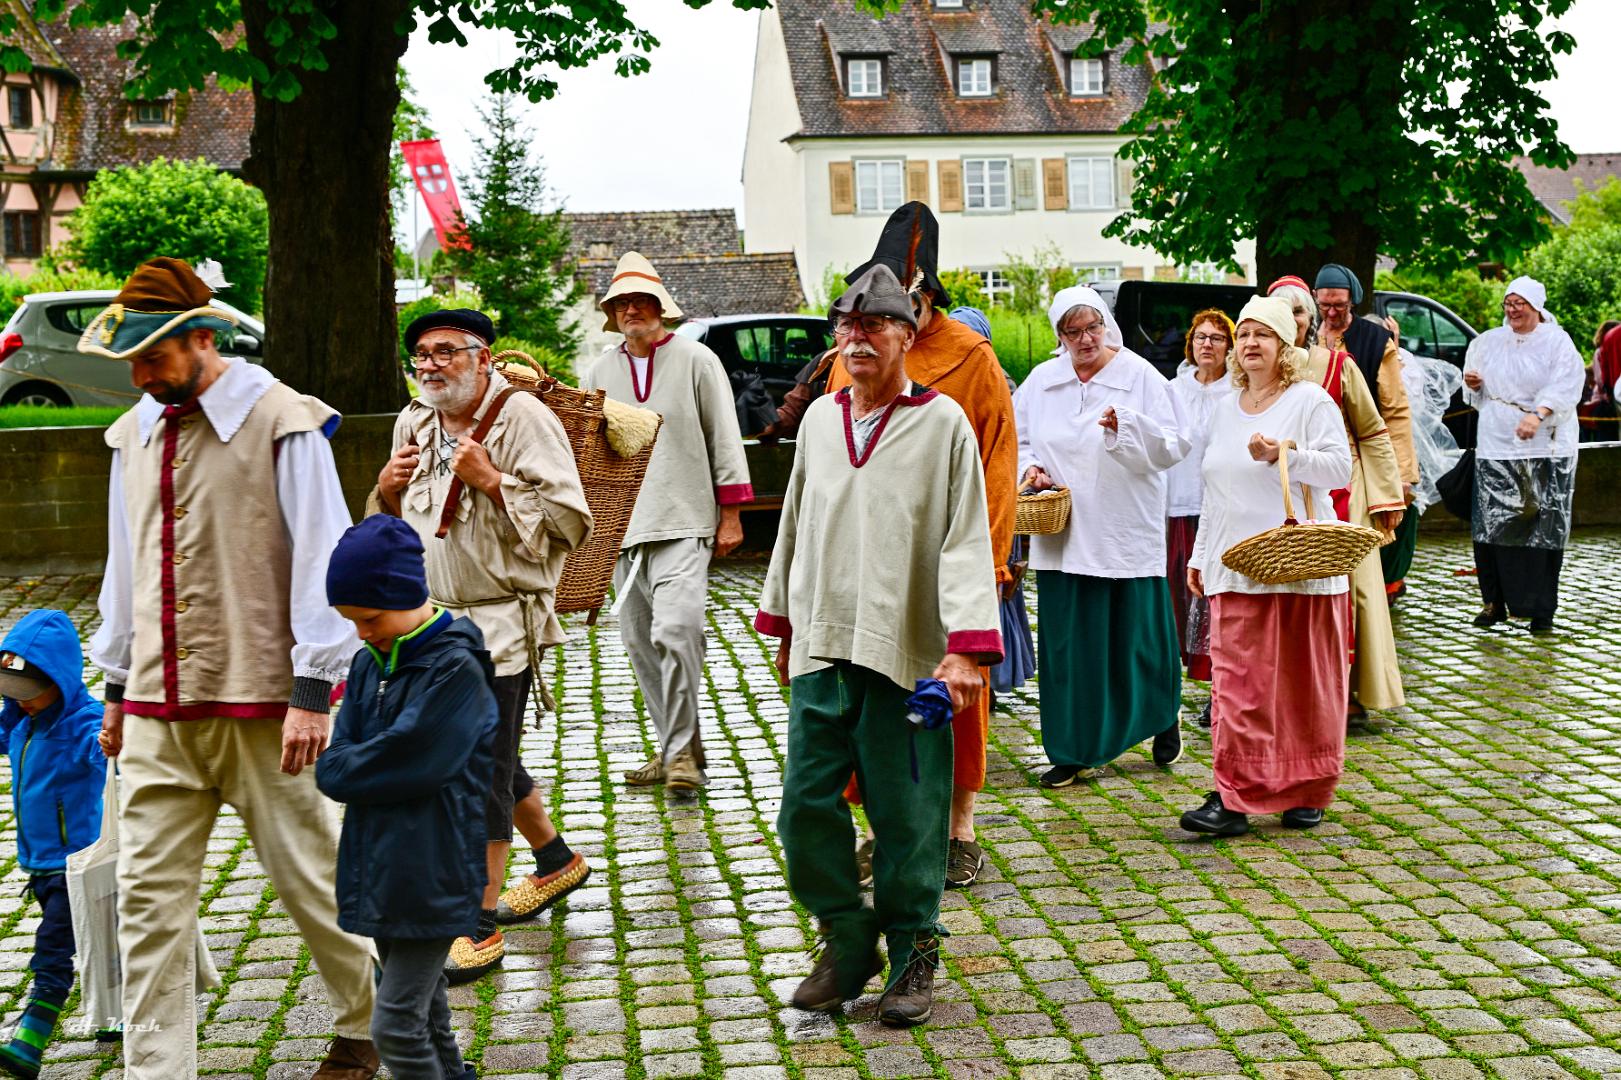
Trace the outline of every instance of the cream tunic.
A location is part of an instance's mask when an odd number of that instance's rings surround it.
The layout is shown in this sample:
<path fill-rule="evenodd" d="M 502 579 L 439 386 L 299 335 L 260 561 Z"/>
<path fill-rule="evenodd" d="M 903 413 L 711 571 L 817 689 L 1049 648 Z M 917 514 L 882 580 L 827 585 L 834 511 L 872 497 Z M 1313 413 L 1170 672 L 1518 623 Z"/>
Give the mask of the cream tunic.
<path fill-rule="evenodd" d="M 643 543 L 686 537 L 713 538 L 719 523 L 719 506 L 752 502 L 753 494 L 729 380 L 720 360 L 703 344 L 673 333 L 655 345 L 647 361 L 645 378 L 633 370 L 629 353 L 622 344 L 606 352 L 581 376 L 581 389 L 603 388 L 610 398 L 660 413 L 664 421 L 621 548 L 628 549 Z"/>
<path fill-rule="evenodd" d="M 402 514 L 423 540 L 429 589 L 435 601 L 474 620 L 483 633 L 498 675 L 517 675 L 530 666 L 525 627 L 528 618 L 538 647 L 560 644 L 567 639 L 554 611 L 555 591 L 568 553 L 588 541 L 593 523 L 566 433 L 552 412 L 531 394 L 519 392 L 508 400 L 483 441 L 495 468 L 501 472 L 502 509 L 482 493 L 467 486 L 459 502 L 456 518 L 444 540 L 435 536 L 454 474 L 449 470 L 449 451 L 442 439 L 438 412 L 419 399 L 403 409 L 394 427 L 394 449 L 413 441 L 422 451 L 417 470 L 400 496 Z M 492 372 L 489 388 L 476 413 L 475 425 L 507 380 Z"/>
<path fill-rule="evenodd" d="M 884 675 L 910 692 L 917 680 L 930 677 L 948 651 L 976 655 L 982 664 L 1000 661 L 1002 647 L 982 470 L 976 436 L 960 406 L 934 390 L 898 398 L 878 425 L 862 456 L 855 455 L 848 389 L 816 399 L 806 411 L 797 438 L 795 460 L 755 625 L 763 633 L 790 639 L 790 678 L 829 666 L 829 661 L 844 660 Z"/>

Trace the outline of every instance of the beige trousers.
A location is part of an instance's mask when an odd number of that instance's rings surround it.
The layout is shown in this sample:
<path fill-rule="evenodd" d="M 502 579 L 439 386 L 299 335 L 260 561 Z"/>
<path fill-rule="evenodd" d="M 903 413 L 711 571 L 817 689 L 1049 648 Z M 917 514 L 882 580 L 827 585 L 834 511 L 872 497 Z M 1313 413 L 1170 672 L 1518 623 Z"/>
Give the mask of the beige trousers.
<path fill-rule="evenodd" d="M 217 718 L 179 723 L 126 715 L 120 764 L 119 941 L 123 969 L 124 1055 L 126 1080 L 176 1080 L 197 1075 L 194 929 L 201 874 L 208 841 L 221 804 L 230 805 L 243 819 L 257 857 L 312 955 L 326 986 L 338 1035 L 367 1040 L 374 997 L 374 954 L 370 940 L 338 930 L 335 892 L 337 807 L 317 791 L 313 766 L 292 777 L 280 772 L 281 724 L 278 720 Z"/>
<path fill-rule="evenodd" d="M 613 575 L 621 637 L 658 737 L 665 766 L 690 745 L 700 770 L 706 766 L 699 727 L 700 696 L 702 692 L 708 571 L 713 547 L 711 539 L 690 537 L 644 543 L 621 552 Z"/>

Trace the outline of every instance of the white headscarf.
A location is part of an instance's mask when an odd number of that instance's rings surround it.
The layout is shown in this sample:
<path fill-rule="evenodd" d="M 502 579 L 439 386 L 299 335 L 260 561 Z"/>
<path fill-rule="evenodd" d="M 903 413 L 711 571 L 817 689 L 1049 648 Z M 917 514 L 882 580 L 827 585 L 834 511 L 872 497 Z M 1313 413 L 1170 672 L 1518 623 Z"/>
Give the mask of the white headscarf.
<path fill-rule="evenodd" d="M 1546 289 L 1541 283 L 1527 276 L 1520 276 L 1511 281 L 1505 293 L 1505 297 L 1510 294 L 1518 295 L 1539 312 L 1546 323 L 1557 323 L 1556 319 L 1546 308 Z M 1510 326 L 1506 314 L 1502 325 Z"/>
<path fill-rule="evenodd" d="M 1123 347 L 1123 337 L 1110 308 L 1094 289 L 1084 286 L 1073 286 L 1059 291 L 1053 298 L 1048 310 L 1049 320 L 1058 343 L 1053 351 L 1053 356 L 1064 355 L 1066 350 L 1058 331 L 1060 322 L 1071 309 L 1079 305 L 1091 308 L 1099 314 L 1106 326 L 1102 346 L 1118 350 Z"/>

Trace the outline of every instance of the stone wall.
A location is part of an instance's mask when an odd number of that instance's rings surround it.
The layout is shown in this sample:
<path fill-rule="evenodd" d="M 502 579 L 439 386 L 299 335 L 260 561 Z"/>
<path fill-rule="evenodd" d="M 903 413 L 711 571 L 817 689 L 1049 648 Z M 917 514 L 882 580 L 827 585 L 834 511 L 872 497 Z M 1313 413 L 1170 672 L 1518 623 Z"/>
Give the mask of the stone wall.
<path fill-rule="evenodd" d="M 7 528 L 0 530 L 0 576 L 99 572 L 106 555 L 107 481 L 111 452 L 104 443 L 102 428 L 45 428 L 41 429 L 0 429 L 0 500 Z M 347 417 L 331 443 L 351 513 L 357 517 L 381 467 L 388 456 L 394 417 L 390 414 Z M 1621 443 L 1584 444 L 1577 476 L 1575 519 L 1577 525 L 1621 525 Z M 781 496 L 792 460 L 792 445 L 770 448 L 750 444 L 748 455 L 757 497 L 772 507 Z M 776 513 L 746 514 L 747 550 L 760 551 L 774 539 Z M 1438 505 L 1424 515 L 1425 531 L 1461 531 L 1467 526 Z"/>

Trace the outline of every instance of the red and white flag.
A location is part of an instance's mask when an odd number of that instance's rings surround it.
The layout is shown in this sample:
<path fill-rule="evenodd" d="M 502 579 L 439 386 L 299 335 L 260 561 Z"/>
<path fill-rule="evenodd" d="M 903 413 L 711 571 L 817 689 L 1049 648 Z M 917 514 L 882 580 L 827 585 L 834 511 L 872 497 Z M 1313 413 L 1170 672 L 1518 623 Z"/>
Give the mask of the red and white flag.
<path fill-rule="evenodd" d="M 441 249 L 467 246 L 465 239 L 459 236 L 461 209 L 454 182 L 438 139 L 401 141 L 400 148 L 419 192 L 428 210 Z"/>

